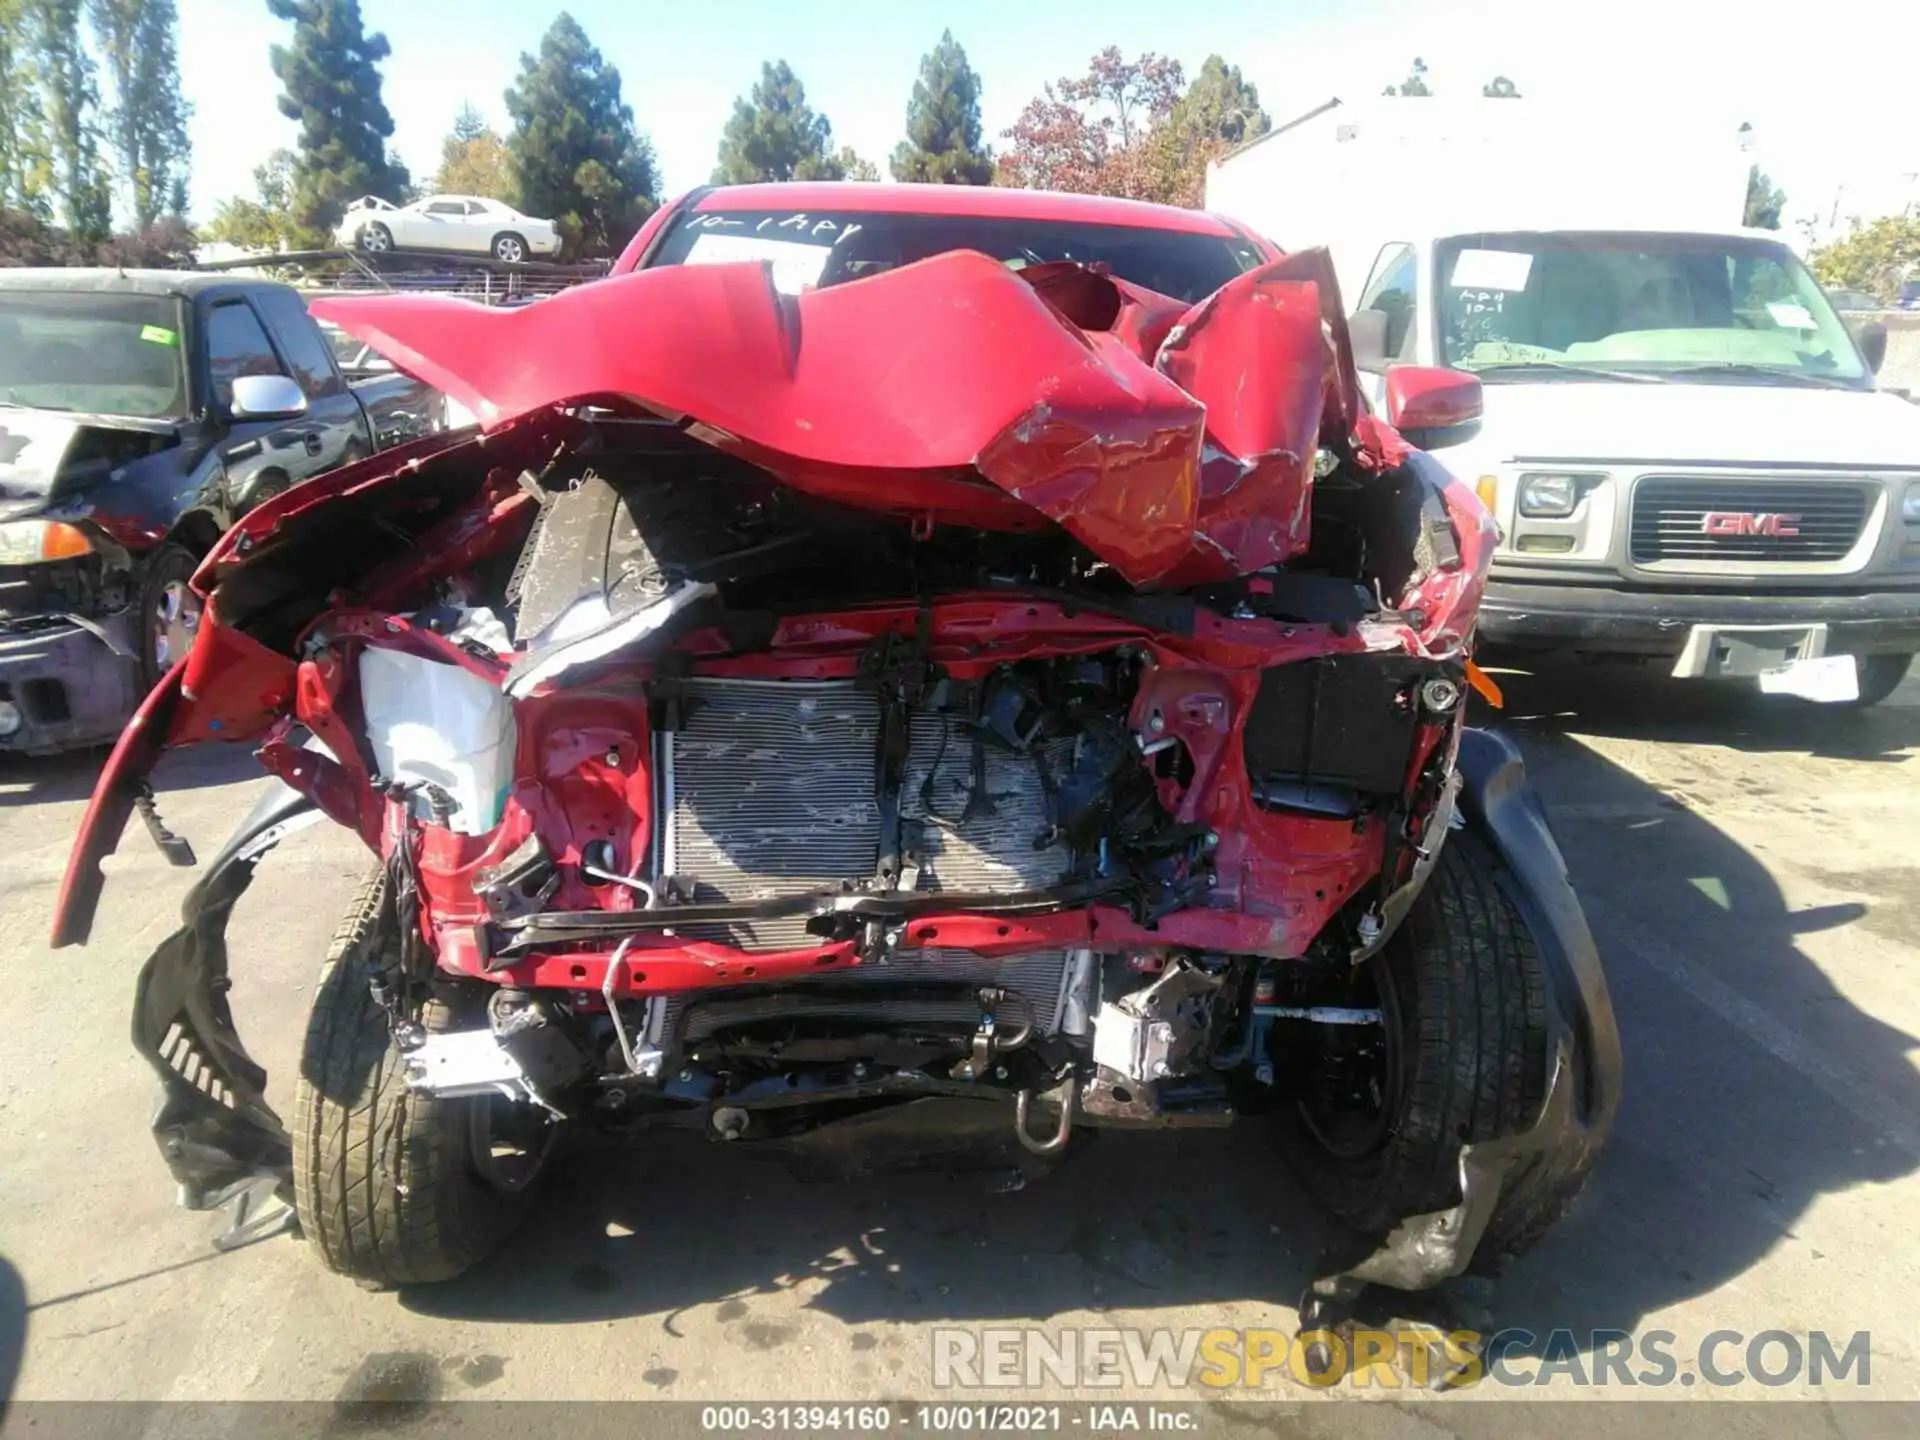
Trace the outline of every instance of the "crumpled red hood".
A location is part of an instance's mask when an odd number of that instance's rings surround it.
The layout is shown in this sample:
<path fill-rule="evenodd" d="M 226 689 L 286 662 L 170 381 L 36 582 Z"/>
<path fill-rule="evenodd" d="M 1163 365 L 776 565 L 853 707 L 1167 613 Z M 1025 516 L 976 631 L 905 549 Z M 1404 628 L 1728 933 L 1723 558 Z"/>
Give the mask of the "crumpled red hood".
<path fill-rule="evenodd" d="M 609 278 L 512 310 L 441 297 L 404 295 L 316 299 L 310 308 L 465 405 L 489 428 L 544 407 L 594 401 L 636 405 L 687 424 L 701 439 L 751 460 L 798 489 L 875 509 L 995 530 L 1056 522 L 1136 586 L 1185 586 L 1255 571 L 1306 546 L 1314 455 L 1323 443 L 1373 465 L 1393 462 L 1395 439 L 1363 417 L 1331 267 L 1317 250 L 1251 270 L 1193 307 L 1070 264 L 1015 271 L 978 252 L 954 252 L 848 284 L 791 296 L 776 291 L 766 264 L 665 267 Z"/>

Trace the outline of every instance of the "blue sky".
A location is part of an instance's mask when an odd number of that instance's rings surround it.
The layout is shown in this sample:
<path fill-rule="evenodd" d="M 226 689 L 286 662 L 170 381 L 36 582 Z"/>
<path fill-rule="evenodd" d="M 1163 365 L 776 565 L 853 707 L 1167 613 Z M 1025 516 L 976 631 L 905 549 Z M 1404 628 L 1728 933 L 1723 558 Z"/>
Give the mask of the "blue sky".
<path fill-rule="evenodd" d="M 1046 80 L 1081 71 L 1103 45 L 1170 53 L 1192 69 L 1213 50 L 1242 67 L 1276 118 L 1303 112 L 1331 96 L 1364 97 L 1401 78 L 1415 54 L 1427 60 L 1436 90 L 1472 93 L 1497 72 L 1511 76 L 1524 92 L 1593 106 L 1596 125 L 1616 106 L 1659 104 L 1691 122 L 1752 122 L 1761 132 L 1761 160 L 1789 190 L 1788 218 L 1818 210 L 1898 207 L 1920 170 L 1920 133 L 1909 86 L 1875 83 L 1878 54 L 1906 65 L 1920 50 L 1920 5 L 1910 0 L 1828 0 L 1817 7 L 1728 5 L 1708 0 L 1611 0 L 1595 7 L 1548 0 L 974 0 L 784 0 L 576 0 L 567 7 L 623 75 L 626 98 L 655 145 L 669 192 L 705 181 L 731 101 L 752 84 L 762 59 L 787 58 L 842 141 L 882 166 L 898 138 L 918 58 L 951 26 L 984 79 L 983 116 L 993 139 Z M 526 0 L 361 0 L 368 27 L 386 33 L 395 52 L 384 68 L 386 100 L 397 124 L 395 141 L 417 177 L 431 176 L 441 140 L 464 99 L 504 127 L 503 92 L 560 7 Z M 251 191 L 250 169 L 295 132 L 277 113 L 266 48 L 290 32 L 259 0 L 181 0 L 183 84 L 195 106 L 193 214 L 205 218 L 223 195 Z"/>

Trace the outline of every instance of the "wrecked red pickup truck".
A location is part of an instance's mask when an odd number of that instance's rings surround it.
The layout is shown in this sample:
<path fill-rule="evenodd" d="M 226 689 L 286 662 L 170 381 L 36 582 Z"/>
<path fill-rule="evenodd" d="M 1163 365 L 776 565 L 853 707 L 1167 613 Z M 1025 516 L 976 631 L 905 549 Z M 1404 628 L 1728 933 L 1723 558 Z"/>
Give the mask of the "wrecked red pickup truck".
<path fill-rule="evenodd" d="M 564 1130 L 691 1124 L 724 1141 L 780 1145 L 874 1115 L 1003 1107 L 1007 1139 L 1044 1162 L 1093 1127 L 1217 1126 L 1258 1117 L 1357 1241 L 1319 1293 L 1375 1282 L 1419 1289 L 1522 1248 L 1570 1203 L 1613 1122 L 1621 1058 L 1602 974 L 1559 855 L 1508 742 L 1464 726 L 1472 628 L 1494 535 L 1485 510 L 1360 400 L 1335 283 L 1321 251 L 1281 257 L 1217 217 L 1082 197 L 915 187 L 766 186 L 696 193 L 651 224 L 612 278 L 510 313 L 408 295 L 319 301 L 314 309 L 474 411 L 483 431 L 422 441 L 302 487 L 245 516 L 198 573 L 207 613 L 197 646 L 151 695 L 103 774 L 62 894 L 55 943 L 86 940 L 108 853 L 136 805 L 165 837 L 144 778 L 166 746 L 247 740 L 280 782 L 211 866 L 140 978 L 134 1034 L 167 1091 L 154 1132 L 191 1206 L 282 1186 L 325 1264 L 374 1284 L 434 1281 L 486 1256 L 523 1213 Z M 379 860 L 325 963 L 289 1134 L 228 1014 L 225 919 L 267 849 L 315 812 L 356 831 Z M 1476 414 L 1471 378 L 1406 368 L 1389 376 L 1390 420 L 1436 444 Z"/>

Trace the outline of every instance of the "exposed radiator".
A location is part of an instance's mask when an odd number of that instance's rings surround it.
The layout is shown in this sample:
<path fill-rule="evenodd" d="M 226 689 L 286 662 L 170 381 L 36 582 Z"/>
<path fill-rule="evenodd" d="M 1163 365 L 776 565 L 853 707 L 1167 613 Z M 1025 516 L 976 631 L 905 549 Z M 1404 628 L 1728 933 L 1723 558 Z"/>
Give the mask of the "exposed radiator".
<path fill-rule="evenodd" d="M 800 682 L 696 679 L 683 682 L 687 701 L 682 729 L 661 734 L 657 770 L 662 826 L 656 873 L 677 877 L 700 902 L 747 901 L 803 893 L 874 877 L 880 836 L 876 752 L 880 715 L 878 699 L 849 682 Z M 1042 764 L 1064 768 L 1073 742 L 1057 741 L 1041 759 L 983 747 L 984 794 L 975 799 L 975 746 L 952 717 L 924 710 L 910 716 L 910 747 L 900 802 L 904 845 L 920 862 L 903 878 L 903 889 L 1005 892 L 1046 886 L 1063 879 L 1071 859 L 1063 847 L 1035 848 L 1050 820 Z M 795 948 L 810 943 L 802 919 L 729 926 L 707 936 L 753 949 Z"/>

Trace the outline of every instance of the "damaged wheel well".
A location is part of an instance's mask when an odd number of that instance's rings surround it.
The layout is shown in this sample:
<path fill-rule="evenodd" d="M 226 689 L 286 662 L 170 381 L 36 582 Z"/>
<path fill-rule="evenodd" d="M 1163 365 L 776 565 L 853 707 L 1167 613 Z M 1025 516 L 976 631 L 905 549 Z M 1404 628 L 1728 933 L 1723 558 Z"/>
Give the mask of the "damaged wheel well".
<path fill-rule="evenodd" d="M 205 557 L 220 538 L 223 528 L 215 516 L 206 510 L 192 510 L 181 516 L 169 532 L 164 543 L 177 544 L 197 557 Z"/>

